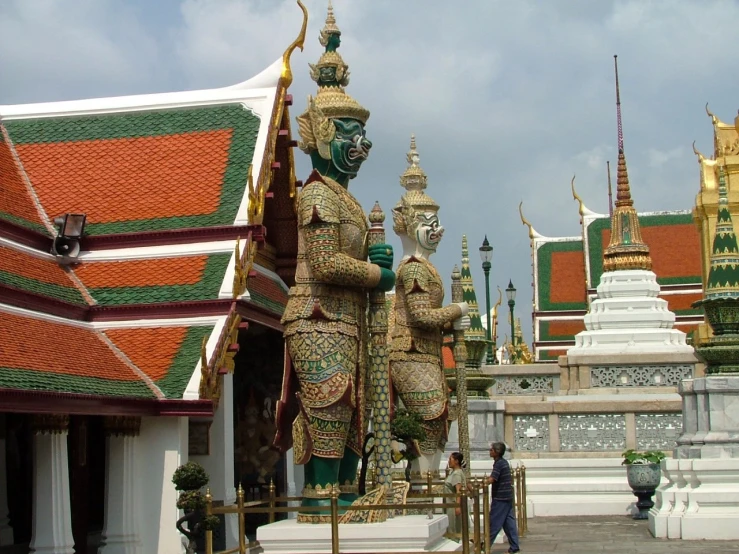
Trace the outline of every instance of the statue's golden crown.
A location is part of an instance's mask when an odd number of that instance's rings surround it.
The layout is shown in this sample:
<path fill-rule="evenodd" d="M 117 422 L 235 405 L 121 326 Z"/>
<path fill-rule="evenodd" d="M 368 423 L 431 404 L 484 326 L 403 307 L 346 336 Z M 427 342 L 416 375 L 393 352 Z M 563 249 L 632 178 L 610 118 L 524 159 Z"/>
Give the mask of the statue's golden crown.
<path fill-rule="evenodd" d="M 401 185 L 406 189 L 406 193 L 402 196 L 400 201 L 393 210 L 394 231 L 398 234 L 407 234 L 414 222 L 417 213 L 421 212 L 438 211 L 440 206 L 425 192 L 428 180 L 424 171 L 420 166 L 420 157 L 417 150 L 415 136 L 411 135 L 410 149 L 406 156 L 409 165 L 400 178 Z"/>

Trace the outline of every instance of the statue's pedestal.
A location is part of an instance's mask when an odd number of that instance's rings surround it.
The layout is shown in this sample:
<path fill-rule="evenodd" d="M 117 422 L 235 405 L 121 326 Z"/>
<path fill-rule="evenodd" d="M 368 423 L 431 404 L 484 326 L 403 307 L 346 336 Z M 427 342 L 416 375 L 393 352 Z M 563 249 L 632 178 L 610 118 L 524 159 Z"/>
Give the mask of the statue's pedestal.
<path fill-rule="evenodd" d="M 363 553 L 461 551 L 461 545 L 444 537 L 448 524 L 447 515 L 434 515 L 432 519 L 422 515 L 394 517 L 382 523 L 356 524 L 339 524 L 340 550 L 344 552 Z M 290 519 L 259 527 L 257 531 L 257 540 L 261 549 L 265 554 L 278 553 L 303 554 L 331 554 L 331 524 L 298 524 L 296 520 Z"/>
<path fill-rule="evenodd" d="M 683 400 L 683 434 L 678 440 L 674 459 L 662 461 L 662 469 L 669 482 L 657 490 L 655 507 L 649 511 L 649 529 L 655 537 L 691 540 L 739 540 L 739 439 L 739 375 L 724 375 L 683 380 L 680 389 Z"/>
<path fill-rule="evenodd" d="M 504 440 L 504 421 L 505 401 L 499 400 L 468 398 L 468 411 L 470 450 L 470 460 L 490 460 L 489 450 L 492 443 Z M 459 444 L 458 426 L 456 420 L 450 425 L 449 436 L 445 449 L 447 457 L 451 453 L 460 450 Z M 444 468 L 448 458 L 444 458 L 441 462 Z"/>

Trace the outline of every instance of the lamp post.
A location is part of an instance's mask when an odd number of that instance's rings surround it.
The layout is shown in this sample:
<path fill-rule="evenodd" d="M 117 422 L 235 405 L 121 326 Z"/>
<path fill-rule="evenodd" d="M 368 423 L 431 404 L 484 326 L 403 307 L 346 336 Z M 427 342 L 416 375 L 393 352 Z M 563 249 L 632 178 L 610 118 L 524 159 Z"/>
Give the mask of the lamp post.
<path fill-rule="evenodd" d="M 516 290 L 512 283 L 512 280 L 509 279 L 509 284 L 506 290 L 506 294 L 510 311 L 511 339 L 511 343 L 512 347 L 511 352 L 511 358 L 513 358 L 515 350 L 514 348 L 516 343 L 515 340 L 515 325 L 514 310 L 515 304 Z M 511 363 L 513 363 L 514 359 L 511 359 Z"/>
<path fill-rule="evenodd" d="M 491 366 L 494 362 L 494 357 L 492 336 L 491 315 L 489 280 L 493 252 L 493 248 L 490 244 L 486 235 L 482 244 L 483 245 L 479 248 L 485 279 L 487 326 L 486 330 L 488 344 L 487 349 L 486 364 Z"/>

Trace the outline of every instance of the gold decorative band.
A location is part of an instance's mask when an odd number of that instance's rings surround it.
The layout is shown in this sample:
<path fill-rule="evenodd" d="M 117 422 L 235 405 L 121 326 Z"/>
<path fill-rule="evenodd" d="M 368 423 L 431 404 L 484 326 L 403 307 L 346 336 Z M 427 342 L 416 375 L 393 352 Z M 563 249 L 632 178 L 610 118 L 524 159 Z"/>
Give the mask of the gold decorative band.
<path fill-rule="evenodd" d="M 140 433 L 141 418 L 134 416 L 106 416 L 104 419 L 104 428 L 106 436 L 136 436 Z"/>
<path fill-rule="evenodd" d="M 339 488 L 339 484 L 335 483 L 334 485 L 328 484 L 325 487 L 319 484 L 314 487 L 310 485 L 306 485 L 303 490 L 302 496 L 305 498 L 312 498 L 317 499 L 326 498 L 330 498 L 331 494 L 332 488 L 335 487 Z"/>

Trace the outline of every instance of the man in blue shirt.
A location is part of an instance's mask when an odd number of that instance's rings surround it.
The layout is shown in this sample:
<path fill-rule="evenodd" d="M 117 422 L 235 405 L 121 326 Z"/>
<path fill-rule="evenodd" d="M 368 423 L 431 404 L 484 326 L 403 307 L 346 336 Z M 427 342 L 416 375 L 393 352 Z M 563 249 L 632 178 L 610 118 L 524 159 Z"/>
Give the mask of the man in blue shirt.
<path fill-rule="evenodd" d="M 510 545 L 507 553 L 520 553 L 519 542 L 514 506 L 514 495 L 510 465 L 503 457 L 506 450 L 505 444 L 497 442 L 491 445 L 490 454 L 494 461 L 493 468 L 487 483 L 492 485 L 491 490 L 490 531 L 491 544 L 495 539 L 502 528 Z"/>

